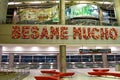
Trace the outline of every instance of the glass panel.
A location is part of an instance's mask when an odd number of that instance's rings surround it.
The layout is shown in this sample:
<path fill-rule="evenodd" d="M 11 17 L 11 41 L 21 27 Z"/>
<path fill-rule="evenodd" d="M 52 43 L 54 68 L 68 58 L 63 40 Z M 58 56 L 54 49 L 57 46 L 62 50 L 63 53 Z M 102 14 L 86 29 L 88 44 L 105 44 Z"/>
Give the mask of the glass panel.
<path fill-rule="evenodd" d="M 42 69 L 50 69 L 50 64 L 41 64 L 40 67 Z"/>
<path fill-rule="evenodd" d="M 21 56 L 21 62 L 32 62 L 32 56 Z"/>
<path fill-rule="evenodd" d="M 55 56 L 46 56 L 46 62 L 57 62 L 57 57 Z"/>
<path fill-rule="evenodd" d="M 29 69 L 38 69 L 39 68 L 39 64 L 30 64 L 29 67 Z"/>
<path fill-rule="evenodd" d="M 81 57 L 82 61 L 83 62 L 92 62 L 93 60 L 92 55 L 82 55 L 82 59 Z"/>
<path fill-rule="evenodd" d="M 81 63 L 77 63 L 74 65 L 78 68 L 83 68 L 83 64 Z"/>
<path fill-rule="evenodd" d="M 14 62 L 19 62 L 19 55 L 15 55 L 14 58 Z"/>
<path fill-rule="evenodd" d="M 103 63 L 94 63 L 93 66 L 95 68 L 103 68 Z"/>
<path fill-rule="evenodd" d="M 66 62 L 70 62 L 69 57 L 70 56 L 66 56 Z"/>
<path fill-rule="evenodd" d="M 81 56 L 77 56 L 79 55 L 75 56 L 70 56 L 70 62 L 81 62 Z"/>
<path fill-rule="evenodd" d="M 120 61 L 120 55 L 116 55 L 116 57 L 115 55 L 116 59 L 115 57 L 116 61 Z"/>
<path fill-rule="evenodd" d="M 102 62 L 103 60 L 102 59 L 102 55 L 95 55 L 95 61 L 98 62 Z"/>
<path fill-rule="evenodd" d="M 93 63 L 77 63 L 74 65 L 78 68 L 93 68 Z"/>
<path fill-rule="evenodd" d="M 45 56 L 33 56 L 33 62 L 45 62 Z"/>
<path fill-rule="evenodd" d="M 8 69 L 9 67 L 9 65 L 7 64 L 3 64 L 0 66 L 4 69 Z"/>
<path fill-rule="evenodd" d="M 72 64 L 71 63 L 67 63 L 67 69 L 73 69 Z"/>
<path fill-rule="evenodd" d="M 109 62 L 108 65 L 109 68 L 115 67 L 116 63 L 114 62 Z"/>
<path fill-rule="evenodd" d="M 9 62 L 8 55 L 2 55 L 2 62 Z"/>
<path fill-rule="evenodd" d="M 115 61 L 114 55 L 107 55 L 107 61 Z"/>

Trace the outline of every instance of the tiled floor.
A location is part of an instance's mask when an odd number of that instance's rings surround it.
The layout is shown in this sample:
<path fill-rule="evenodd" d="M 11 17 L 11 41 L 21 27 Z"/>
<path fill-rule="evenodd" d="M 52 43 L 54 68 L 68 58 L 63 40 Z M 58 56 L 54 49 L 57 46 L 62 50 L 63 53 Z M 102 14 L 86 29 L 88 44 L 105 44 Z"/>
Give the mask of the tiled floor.
<path fill-rule="evenodd" d="M 65 80 L 120 80 L 120 78 L 116 78 L 112 76 L 102 77 L 95 77 L 94 75 L 94 77 L 87 74 L 87 72 L 93 70 L 91 69 L 73 69 L 66 71 L 69 72 L 75 72 L 75 75 L 71 78 L 72 77 L 62 79 Z M 35 80 L 34 77 L 34 76 L 38 76 L 42 75 L 40 72 L 40 70 L 31 70 L 30 73 L 30 75 L 22 80 Z M 109 70 L 112 71 L 114 71 L 114 69 Z"/>

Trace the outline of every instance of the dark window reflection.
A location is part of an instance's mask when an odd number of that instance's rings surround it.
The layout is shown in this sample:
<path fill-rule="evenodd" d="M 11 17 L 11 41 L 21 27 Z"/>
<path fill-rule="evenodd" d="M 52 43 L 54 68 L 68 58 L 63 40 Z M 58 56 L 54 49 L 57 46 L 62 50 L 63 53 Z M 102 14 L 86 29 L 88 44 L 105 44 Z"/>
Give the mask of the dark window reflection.
<path fill-rule="evenodd" d="M 120 61 L 120 55 L 116 55 L 116 57 L 115 55 L 116 59 L 115 57 L 116 61 Z"/>
<path fill-rule="evenodd" d="M 21 62 L 32 62 L 32 56 L 21 56 Z"/>
<path fill-rule="evenodd" d="M 7 55 L 2 55 L 2 62 L 9 62 L 8 56 L 9 57 L 8 55 Z"/>
<path fill-rule="evenodd" d="M 81 62 L 81 56 L 75 55 L 77 56 L 70 56 L 70 62 Z"/>
<path fill-rule="evenodd" d="M 95 61 L 98 62 L 102 62 L 102 55 L 95 55 Z"/>
<path fill-rule="evenodd" d="M 92 55 L 82 55 L 82 62 L 92 62 L 93 60 Z"/>
<path fill-rule="evenodd" d="M 45 56 L 33 56 L 33 62 L 45 62 Z"/>
<path fill-rule="evenodd" d="M 114 55 L 107 55 L 107 61 L 115 61 L 115 59 Z"/>
<path fill-rule="evenodd" d="M 46 56 L 46 62 L 56 62 L 57 61 L 57 57 L 55 56 Z"/>
<path fill-rule="evenodd" d="M 19 62 L 19 55 L 15 55 L 14 58 L 14 62 Z"/>

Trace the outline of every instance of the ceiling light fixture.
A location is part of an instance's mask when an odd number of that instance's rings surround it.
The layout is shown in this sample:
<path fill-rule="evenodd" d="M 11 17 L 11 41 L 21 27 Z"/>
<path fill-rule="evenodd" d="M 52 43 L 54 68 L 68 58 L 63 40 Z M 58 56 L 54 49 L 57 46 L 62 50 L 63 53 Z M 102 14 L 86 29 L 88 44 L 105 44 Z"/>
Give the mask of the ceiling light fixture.
<path fill-rule="evenodd" d="M 39 4 L 43 2 L 39 1 L 28 1 L 30 2 L 26 2 L 24 3 L 35 4 Z"/>
<path fill-rule="evenodd" d="M 15 5 L 22 4 L 22 2 L 9 2 L 8 5 Z"/>

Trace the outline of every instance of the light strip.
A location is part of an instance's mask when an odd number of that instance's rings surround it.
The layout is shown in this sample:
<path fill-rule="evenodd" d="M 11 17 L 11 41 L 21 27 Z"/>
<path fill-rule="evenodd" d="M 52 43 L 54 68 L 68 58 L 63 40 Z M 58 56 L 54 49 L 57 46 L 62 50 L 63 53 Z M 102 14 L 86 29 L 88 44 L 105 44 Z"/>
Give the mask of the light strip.
<path fill-rule="evenodd" d="M 46 3 L 48 1 L 27 1 L 23 3 L 30 4 L 35 4 Z"/>
<path fill-rule="evenodd" d="M 98 2 L 96 3 L 103 4 L 114 4 L 111 2 Z"/>
<path fill-rule="evenodd" d="M 25 3 L 34 4 L 38 4 L 43 2 L 41 1 L 30 1 L 29 2 L 25 2 Z"/>
<path fill-rule="evenodd" d="M 15 5 L 22 4 L 22 2 L 9 2 L 8 5 Z"/>

